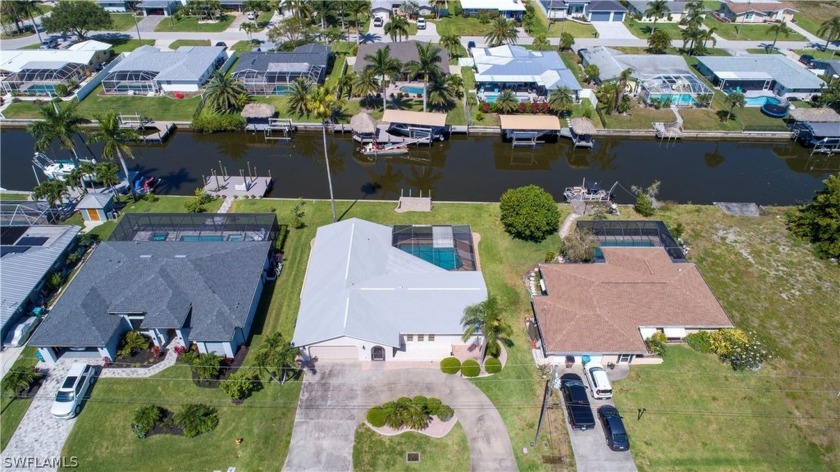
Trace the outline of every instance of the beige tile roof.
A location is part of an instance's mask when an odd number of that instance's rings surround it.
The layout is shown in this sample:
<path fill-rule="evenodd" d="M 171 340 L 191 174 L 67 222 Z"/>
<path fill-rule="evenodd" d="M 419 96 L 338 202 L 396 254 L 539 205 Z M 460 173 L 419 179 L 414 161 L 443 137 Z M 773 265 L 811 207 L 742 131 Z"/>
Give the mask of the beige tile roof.
<path fill-rule="evenodd" d="M 732 323 L 694 265 L 690 263 L 672 263 L 663 248 L 601 248 L 608 262 L 595 264 L 542 264 L 541 269 L 549 295 L 534 298 L 535 311 L 547 353 L 567 354 L 584 353 L 645 353 L 646 349 L 639 327 L 670 327 L 703 328 L 732 327 Z"/>

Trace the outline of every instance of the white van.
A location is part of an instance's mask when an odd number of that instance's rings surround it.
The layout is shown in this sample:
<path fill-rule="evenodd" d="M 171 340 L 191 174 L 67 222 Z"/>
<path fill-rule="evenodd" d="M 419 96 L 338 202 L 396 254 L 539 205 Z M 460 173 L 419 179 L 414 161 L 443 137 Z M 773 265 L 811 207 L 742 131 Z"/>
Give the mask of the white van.
<path fill-rule="evenodd" d="M 588 381 L 593 398 L 598 399 L 608 399 L 612 398 L 612 388 L 605 369 L 599 365 L 591 364 L 586 366 L 584 370 Z"/>

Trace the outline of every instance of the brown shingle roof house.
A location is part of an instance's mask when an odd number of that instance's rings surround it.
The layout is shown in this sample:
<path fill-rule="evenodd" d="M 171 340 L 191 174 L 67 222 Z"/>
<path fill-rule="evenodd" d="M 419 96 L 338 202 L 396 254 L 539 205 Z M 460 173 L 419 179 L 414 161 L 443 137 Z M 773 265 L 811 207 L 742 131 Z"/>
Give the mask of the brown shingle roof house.
<path fill-rule="evenodd" d="M 643 334 L 648 336 L 657 330 L 685 335 L 683 330 L 731 328 L 732 323 L 693 263 L 674 263 L 663 247 L 601 247 L 606 263 L 578 264 L 542 264 L 540 268 L 547 294 L 537 295 L 532 300 L 545 356 L 596 354 L 647 354 Z"/>

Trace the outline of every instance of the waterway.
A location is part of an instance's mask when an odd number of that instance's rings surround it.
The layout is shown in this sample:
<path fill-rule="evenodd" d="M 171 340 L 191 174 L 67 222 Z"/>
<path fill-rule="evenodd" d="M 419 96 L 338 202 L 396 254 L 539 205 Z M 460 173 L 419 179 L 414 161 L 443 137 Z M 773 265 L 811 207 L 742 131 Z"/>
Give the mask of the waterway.
<path fill-rule="evenodd" d="M 454 136 L 450 141 L 411 149 L 409 157 L 381 158 L 369 163 L 355 151 L 356 145 L 347 134 L 328 135 L 328 147 L 336 199 L 395 199 L 403 191 L 430 193 L 436 201 L 497 201 L 505 189 L 533 183 L 547 189 L 561 202 L 564 187 L 579 184 L 585 178 L 609 188 L 616 180 L 626 187 L 662 181 L 660 198 L 680 202 L 709 203 L 716 201 L 742 201 L 786 205 L 811 197 L 831 171 L 840 170 L 840 157 L 809 156 L 809 150 L 789 141 L 747 142 L 725 141 L 687 141 L 666 143 L 658 141 L 622 138 L 598 138 L 593 150 L 576 150 L 565 140 L 532 148 L 513 148 L 496 136 Z M 321 133 L 297 133 L 290 143 L 266 142 L 262 134 L 232 133 L 207 135 L 178 131 L 165 144 L 136 146 L 130 166 L 144 174 L 163 178 L 158 194 L 190 195 L 201 185 L 203 176 L 224 167 L 232 175 L 250 172 L 265 176 L 270 171 L 276 185 L 269 196 L 293 198 L 328 198 Z M 37 184 L 30 163 L 34 141 L 23 129 L 6 129 L 0 132 L 0 187 L 11 190 L 29 190 Z M 633 197 L 618 187 L 615 193 L 619 202 L 628 203 Z M 68 156 L 67 150 L 51 149 L 49 156 Z M 79 146 L 79 155 L 91 155 L 84 145 Z"/>

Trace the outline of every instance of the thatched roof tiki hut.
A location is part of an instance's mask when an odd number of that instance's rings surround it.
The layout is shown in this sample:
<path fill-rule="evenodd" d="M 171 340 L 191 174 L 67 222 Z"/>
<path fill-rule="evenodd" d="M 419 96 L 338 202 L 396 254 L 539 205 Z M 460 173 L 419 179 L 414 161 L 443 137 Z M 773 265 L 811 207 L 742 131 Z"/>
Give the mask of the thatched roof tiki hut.
<path fill-rule="evenodd" d="M 267 129 L 269 126 L 270 120 L 275 116 L 276 110 L 274 106 L 268 104 L 256 103 L 248 103 L 243 109 L 241 114 L 246 120 L 246 130 L 255 130 Z"/>
<path fill-rule="evenodd" d="M 368 114 L 363 112 L 353 116 L 350 122 L 350 126 L 352 130 L 354 140 L 363 143 L 376 140 L 377 124 L 374 118 Z"/>

